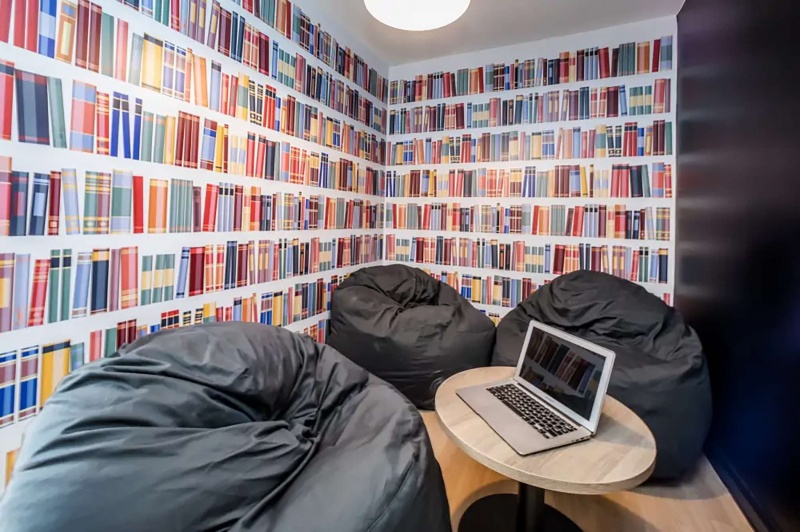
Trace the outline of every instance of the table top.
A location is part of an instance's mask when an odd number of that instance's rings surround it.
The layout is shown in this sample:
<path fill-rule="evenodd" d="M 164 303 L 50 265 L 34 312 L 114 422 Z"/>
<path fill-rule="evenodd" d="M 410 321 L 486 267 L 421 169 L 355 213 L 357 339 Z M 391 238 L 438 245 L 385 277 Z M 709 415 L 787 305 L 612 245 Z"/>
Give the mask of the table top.
<path fill-rule="evenodd" d="M 446 380 L 438 389 L 435 400 L 436 413 L 446 433 L 465 453 L 483 465 L 519 482 L 553 491 L 580 494 L 600 494 L 631 489 L 648 478 L 655 464 L 656 450 L 655 440 L 647 426 L 635 413 L 613 398 L 606 396 L 597 432 L 590 440 L 526 456 L 519 455 L 456 394 L 456 390 L 464 387 L 507 380 L 513 376 L 514 367 L 487 367 L 465 371 Z"/>

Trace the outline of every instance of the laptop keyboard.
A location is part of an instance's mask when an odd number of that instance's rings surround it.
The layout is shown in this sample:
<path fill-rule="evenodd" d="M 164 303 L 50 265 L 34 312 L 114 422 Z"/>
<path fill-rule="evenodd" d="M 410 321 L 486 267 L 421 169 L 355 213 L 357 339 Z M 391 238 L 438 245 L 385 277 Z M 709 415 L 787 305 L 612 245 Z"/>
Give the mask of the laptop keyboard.
<path fill-rule="evenodd" d="M 510 383 L 488 388 L 486 389 L 490 392 L 542 435 L 548 439 L 576 431 L 575 427 L 567 423 L 531 396 L 519 389 L 516 385 Z"/>

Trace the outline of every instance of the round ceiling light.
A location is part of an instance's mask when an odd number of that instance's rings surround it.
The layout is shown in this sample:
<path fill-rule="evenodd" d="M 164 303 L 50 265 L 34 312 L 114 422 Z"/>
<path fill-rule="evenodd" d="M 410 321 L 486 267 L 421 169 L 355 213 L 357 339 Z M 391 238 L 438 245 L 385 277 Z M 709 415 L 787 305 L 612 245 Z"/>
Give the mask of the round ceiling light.
<path fill-rule="evenodd" d="M 448 25 L 460 18 L 466 11 L 471 0 L 365 0 L 365 4 L 371 15 L 381 22 L 389 26 L 403 30 L 414 31 L 422 31 L 440 28 Z"/>

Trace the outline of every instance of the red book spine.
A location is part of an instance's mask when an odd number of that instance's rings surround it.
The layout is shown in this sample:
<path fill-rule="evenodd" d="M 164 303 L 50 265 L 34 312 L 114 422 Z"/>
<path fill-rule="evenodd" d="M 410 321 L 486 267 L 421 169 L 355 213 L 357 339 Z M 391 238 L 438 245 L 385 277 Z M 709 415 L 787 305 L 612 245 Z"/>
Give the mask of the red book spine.
<path fill-rule="evenodd" d="M 233 231 L 242 231 L 242 216 L 243 194 L 243 185 L 235 185 L 234 202 L 234 216 Z"/>
<path fill-rule="evenodd" d="M 216 229 L 216 219 L 218 196 L 218 185 L 211 184 L 207 184 L 206 189 L 204 214 L 203 225 L 203 232 L 214 232 Z"/>
<path fill-rule="evenodd" d="M 102 9 L 98 4 L 90 3 L 89 25 L 88 62 L 88 69 L 99 74 L 100 60 L 100 41 L 101 31 Z"/>
<path fill-rule="evenodd" d="M 25 48 L 30 51 L 37 52 L 38 44 L 39 16 L 39 0 L 27 0 L 26 25 Z M 15 0 L 21 4 L 26 0 Z"/>
<path fill-rule="evenodd" d="M 238 86 L 239 78 L 236 76 L 229 76 L 228 105 L 227 114 L 232 117 L 236 116 L 236 111 L 238 96 Z"/>
<path fill-rule="evenodd" d="M 218 51 L 224 55 L 230 57 L 231 26 L 232 20 L 231 12 L 224 9 L 220 9 L 219 24 Z"/>
<path fill-rule="evenodd" d="M 248 263 L 247 244 L 242 243 L 237 245 L 237 261 L 236 284 L 237 287 L 242 287 L 247 285 L 248 275 Z"/>
<path fill-rule="evenodd" d="M 77 41 L 75 52 L 75 65 L 81 68 L 87 68 L 88 63 L 89 29 L 89 24 L 90 4 L 89 0 L 78 0 L 78 5 L 76 29 L 75 33 Z"/>
<path fill-rule="evenodd" d="M 127 247 L 121 249 L 120 268 L 121 272 L 120 276 L 121 288 L 121 301 L 120 308 L 124 309 L 138 306 L 138 247 Z"/>
<path fill-rule="evenodd" d="M 127 343 L 127 322 L 118 322 L 116 326 L 116 349 L 120 348 Z"/>
<path fill-rule="evenodd" d="M 61 172 L 57 171 L 51 171 L 50 176 L 48 214 L 48 235 L 55 236 L 59 235 L 61 183 Z"/>
<path fill-rule="evenodd" d="M 30 304 L 28 327 L 42 325 L 44 321 L 46 296 L 47 294 L 47 285 L 50 266 L 50 259 L 36 259 L 32 284 L 32 294 Z"/>
<path fill-rule="evenodd" d="M 136 340 L 137 336 L 136 331 L 137 327 L 135 318 L 126 322 L 126 330 L 127 328 L 126 337 L 126 343 L 130 343 Z"/>
<path fill-rule="evenodd" d="M 246 157 L 246 167 L 245 171 L 247 176 L 251 177 L 255 177 L 255 167 L 256 143 L 254 134 L 250 133 L 247 138 Z"/>
<path fill-rule="evenodd" d="M 11 21 L 12 17 L 12 0 L 0 0 L 0 41 L 7 43 L 9 42 Z"/>
<path fill-rule="evenodd" d="M 181 1 L 179 0 L 163 0 L 166 1 L 171 1 L 171 7 L 170 26 L 172 30 L 180 31 L 180 17 L 181 11 L 180 7 Z"/>
<path fill-rule="evenodd" d="M 14 63 L 0 60 L 0 139 L 5 140 L 11 140 L 12 126 L 14 83 L 15 74 L 14 73 Z"/>
<path fill-rule="evenodd" d="M 115 78 L 123 82 L 127 81 L 128 49 L 128 35 L 129 29 L 127 20 L 117 19 L 116 47 L 115 68 Z M 187 71 L 187 80 L 190 79 Z M 189 81 L 186 86 L 190 86 Z"/>
<path fill-rule="evenodd" d="M 228 114 L 229 104 L 229 96 L 228 92 L 230 87 L 229 74 L 223 72 L 222 77 L 221 90 L 221 94 L 220 111 L 224 114 Z M 219 139 L 216 140 L 219 141 Z"/>
<path fill-rule="evenodd" d="M 143 176 L 133 176 L 132 192 L 133 198 L 133 232 L 136 234 L 144 233 L 144 204 L 143 181 Z"/>
<path fill-rule="evenodd" d="M 262 74 L 267 75 L 269 74 L 269 37 L 265 34 L 259 31 L 259 70 Z"/>
<path fill-rule="evenodd" d="M 13 43 L 15 47 L 22 48 L 24 49 L 26 44 L 25 35 L 26 26 L 25 22 L 26 18 L 26 12 L 27 6 L 25 0 L 16 0 L 14 11 L 14 36 Z"/>
<path fill-rule="evenodd" d="M 97 129 L 96 142 L 96 150 L 98 155 L 110 155 L 109 100 L 109 94 L 97 91 L 97 104 L 95 109 Z"/>
<path fill-rule="evenodd" d="M 260 230 L 261 212 L 261 202 L 260 189 L 257 187 L 253 187 L 251 194 L 251 230 L 257 231 Z"/>
<path fill-rule="evenodd" d="M 103 346 L 102 337 L 103 332 L 104 331 L 100 330 L 90 332 L 89 355 L 89 362 L 93 362 L 102 358 L 102 344 Z"/>
<path fill-rule="evenodd" d="M 203 294 L 204 282 L 204 266 L 205 262 L 204 255 L 204 247 L 193 247 L 190 251 L 189 276 L 189 297 Z"/>
<path fill-rule="evenodd" d="M 189 167 L 196 170 L 199 166 L 199 149 L 201 129 L 200 126 L 200 117 L 196 115 L 190 115 L 191 122 L 190 123 L 190 142 L 189 163 Z"/>
<path fill-rule="evenodd" d="M 658 72 L 660 68 L 660 57 L 661 39 L 655 39 L 653 44 L 653 48 L 651 70 L 653 72 Z"/>

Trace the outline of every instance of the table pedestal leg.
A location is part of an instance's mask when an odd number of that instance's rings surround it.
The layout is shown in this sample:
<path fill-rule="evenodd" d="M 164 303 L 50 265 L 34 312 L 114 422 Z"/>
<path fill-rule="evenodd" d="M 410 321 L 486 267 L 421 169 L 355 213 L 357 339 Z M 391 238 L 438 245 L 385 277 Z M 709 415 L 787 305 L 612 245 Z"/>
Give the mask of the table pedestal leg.
<path fill-rule="evenodd" d="M 541 531 L 552 532 L 580 532 L 580 528 L 566 516 L 544 503 L 544 490 L 536 487 L 520 484 L 519 495 L 505 494 L 490 495 L 477 501 L 466 510 L 459 524 L 458 532 L 537 532 Z"/>

